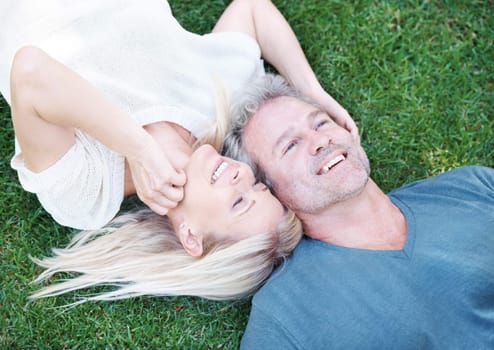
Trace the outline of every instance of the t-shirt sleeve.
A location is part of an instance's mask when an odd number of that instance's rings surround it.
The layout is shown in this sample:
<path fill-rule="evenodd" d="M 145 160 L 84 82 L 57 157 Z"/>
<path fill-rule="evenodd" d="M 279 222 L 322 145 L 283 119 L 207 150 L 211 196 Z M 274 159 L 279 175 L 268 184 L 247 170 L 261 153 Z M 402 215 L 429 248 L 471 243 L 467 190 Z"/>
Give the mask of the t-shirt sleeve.
<path fill-rule="evenodd" d="M 62 225 L 78 229 L 98 229 L 108 223 L 118 212 L 124 196 L 124 158 L 118 154 L 100 144 L 89 136 L 76 130 L 76 142 L 63 157 L 42 172 L 34 173 L 26 167 L 18 149 L 11 162 L 11 167 L 17 171 L 21 185 L 25 190 L 36 194 L 43 207 L 52 217 L 55 221 Z"/>
<path fill-rule="evenodd" d="M 494 204 L 494 168 L 487 167 L 481 166 L 473 166 L 472 171 L 476 173 L 476 178 L 479 184 L 479 187 L 484 189 L 491 198 L 492 199 L 491 204 Z"/>
<path fill-rule="evenodd" d="M 450 184 L 449 189 L 452 195 L 454 195 L 466 201 L 475 202 L 480 206 L 485 206 L 494 208 L 494 169 L 489 167 L 481 166 L 464 166 L 440 175 L 436 177 L 439 181 L 443 176 L 450 176 L 449 182 Z"/>
<path fill-rule="evenodd" d="M 419 191 L 435 195 L 452 198 L 466 202 L 476 203 L 480 206 L 494 206 L 494 168 L 476 165 L 474 166 L 466 166 L 457 168 L 443 173 L 428 179 L 419 180 L 405 185 L 398 189 L 389 193 L 393 196 L 396 192 L 400 196 L 405 191 L 412 193 Z"/>
<path fill-rule="evenodd" d="M 260 308 L 253 306 L 249 318 L 248 324 L 245 332 L 242 338 L 240 349 L 243 350 L 256 350 L 261 349 L 266 350 L 285 349 L 283 350 L 296 349 L 303 349 L 303 348 L 290 333 L 286 331 L 278 320 L 262 311 Z"/>

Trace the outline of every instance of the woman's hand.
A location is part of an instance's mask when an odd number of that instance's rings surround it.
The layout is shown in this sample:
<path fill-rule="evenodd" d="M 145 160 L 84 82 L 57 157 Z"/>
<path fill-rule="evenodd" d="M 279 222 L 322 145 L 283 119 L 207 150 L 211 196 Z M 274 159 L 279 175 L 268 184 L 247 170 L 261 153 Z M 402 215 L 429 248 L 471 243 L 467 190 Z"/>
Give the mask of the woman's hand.
<path fill-rule="evenodd" d="M 304 53 L 296 36 L 289 24 L 272 2 L 268 0 L 260 1 L 236 0 L 231 2 L 216 24 L 213 32 L 230 31 L 240 31 L 254 38 L 260 46 L 263 58 L 276 68 L 279 73 L 294 87 L 304 95 L 310 97 L 320 104 L 337 123 L 348 130 L 356 140 L 360 140 L 357 126 L 346 110 L 328 94 L 322 88 Z"/>
<path fill-rule="evenodd" d="M 136 192 L 141 201 L 145 203 L 148 207 L 159 215 L 163 215 L 167 214 L 169 209 L 176 207 L 178 203 L 182 200 L 184 195 L 183 188 L 186 182 L 186 176 L 183 170 L 188 159 L 188 155 L 183 153 L 177 149 L 167 149 L 165 153 L 165 149 L 149 135 L 147 142 L 135 156 L 127 157 L 128 162 L 132 178 Z"/>
<path fill-rule="evenodd" d="M 358 127 L 355 122 L 345 108 L 344 108 L 330 95 L 321 88 L 318 93 L 312 95 L 311 97 L 332 117 L 334 121 L 342 127 L 346 129 L 350 132 L 354 139 L 358 141 L 360 140 Z"/>

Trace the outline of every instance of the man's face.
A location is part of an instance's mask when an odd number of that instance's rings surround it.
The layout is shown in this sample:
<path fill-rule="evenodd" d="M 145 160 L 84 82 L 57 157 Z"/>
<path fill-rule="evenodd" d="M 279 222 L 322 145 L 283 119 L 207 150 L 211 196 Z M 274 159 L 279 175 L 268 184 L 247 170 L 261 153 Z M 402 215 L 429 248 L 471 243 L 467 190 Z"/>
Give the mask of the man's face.
<path fill-rule="evenodd" d="M 332 205 L 359 194 L 367 183 L 370 171 L 369 162 L 363 149 L 347 130 L 339 126 L 324 112 L 311 105 L 292 97 L 279 97 L 264 104 L 250 119 L 243 134 L 243 142 L 248 152 L 265 172 L 267 177 L 272 182 L 274 192 L 283 203 L 298 214 L 305 213 L 316 214 Z"/>

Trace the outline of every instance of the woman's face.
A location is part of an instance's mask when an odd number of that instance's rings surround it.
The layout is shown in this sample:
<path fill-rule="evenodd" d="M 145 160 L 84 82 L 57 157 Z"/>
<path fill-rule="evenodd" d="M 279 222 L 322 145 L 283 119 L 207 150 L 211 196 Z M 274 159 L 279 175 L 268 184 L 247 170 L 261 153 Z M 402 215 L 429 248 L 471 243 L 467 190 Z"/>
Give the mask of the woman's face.
<path fill-rule="evenodd" d="M 255 182 L 255 178 L 251 169 L 248 165 L 220 155 L 209 145 L 203 145 L 193 153 L 185 170 L 187 178 L 187 182 L 184 188 L 184 198 L 176 209 L 181 210 L 185 222 L 192 231 L 200 232 L 208 239 L 237 241 L 261 233 L 274 232 L 282 217 L 284 210 L 281 204 L 270 192 L 264 184 Z"/>

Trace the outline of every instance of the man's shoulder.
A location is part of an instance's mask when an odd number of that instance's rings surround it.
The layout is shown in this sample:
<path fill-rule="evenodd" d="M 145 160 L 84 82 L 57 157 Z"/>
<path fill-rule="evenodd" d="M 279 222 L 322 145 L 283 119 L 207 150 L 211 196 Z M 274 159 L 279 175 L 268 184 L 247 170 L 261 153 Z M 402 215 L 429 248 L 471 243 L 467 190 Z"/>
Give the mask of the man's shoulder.
<path fill-rule="evenodd" d="M 438 186 L 445 186 L 467 188 L 486 188 L 494 190 L 494 169 L 489 167 L 477 165 L 473 165 L 469 166 L 465 166 L 453 169 L 431 177 L 412 182 L 390 192 L 391 195 L 411 190 L 415 191 L 421 188 L 433 188 L 438 189 Z"/>
<path fill-rule="evenodd" d="M 278 296 L 281 294 L 287 294 L 292 291 L 291 287 L 299 281 L 299 273 L 301 269 L 305 269 L 305 265 L 310 263 L 306 258 L 309 253 L 313 245 L 319 243 L 307 237 L 303 237 L 291 255 L 284 260 L 275 270 L 264 285 L 255 293 L 252 301 L 253 305 L 263 305 L 264 303 L 272 305 L 273 297 Z"/>
<path fill-rule="evenodd" d="M 313 344 L 314 338 L 312 334 L 317 324 L 314 319 L 315 315 L 321 315 L 321 301 L 326 299 L 327 290 L 332 290 L 338 286 L 328 281 L 334 261 L 331 257 L 334 252 L 329 245 L 319 241 L 304 237 L 292 254 L 276 270 L 261 289 L 257 292 L 252 301 L 252 307 L 246 332 L 242 341 L 242 349 L 258 349 L 301 348 L 300 344 Z M 328 335 L 321 333 L 315 339 L 327 339 Z M 324 313 L 331 313 L 333 309 L 329 307 Z M 332 297 L 325 304 L 332 302 Z"/>
<path fill-rule="evenodd" d="M 490 181 L 490 182 L 494 181 L 494 169 L 490 167 L 479 165 L 467 165 L 469 166 L 464 166 L 453 169 L 432 177 L 432 179 L 442 180 L 446 179 L 450 180 L 454 180 L 464 182 L 468 182 L 473 180 L 482 179 L 486 179 Z"/>
<path fill-rule="evenodd" d="M 463 216 L 469 210 L 477 211 L 480 207 L 490 218 L 492 215 L 492 209 L 494 205 L 494 169 L 482 166 L 465 166 L 448 171 L 430 178 L 416 181 L 392 191 L 388 195 L 395 205 L 405 212 L 412 212 L 416 214 L 423 213 L 431 213 L 435 211 L 437 215 L 451 215 L 450 209 L 461 208 Z"/>
<path fill-rule="evenodd" d="M 342 266 L 349 268 L 352 263 L 348 261 L 348 252 L 330 244 L 304 236 L 294 251 L 273 273 L 266 283 L 254 296 L 252 302 L 253 309 L 257 308 L 270 315 L 283 318 L 296 310 L 307 312 L 309 308 L 318 308 L 313 304 L 319 299 L 324 297 L 325 290 L 338 287 L 339 280 L 330 277 L 338 274 Z"/>
<path fill-rule="evenodd" d="M 304 259 L 307 250 L 312 243 L 310 239 L 304 237 L 300 242 L 294 252 L 279 265 L 261 289 L 257 291 L 252 300 L 252 305 L 248 324 L 241 343 L 241 349 L 259 349 L 297 348 L 293 344 L 298 342 L 291 333 L 291 329 L 290 325 L 293 320 L 291 313 L 292 309 L 292 303 L 297 300 L 298 282 L 296 277 L 299 273 L 299 269 L 303 269 Z"/>

